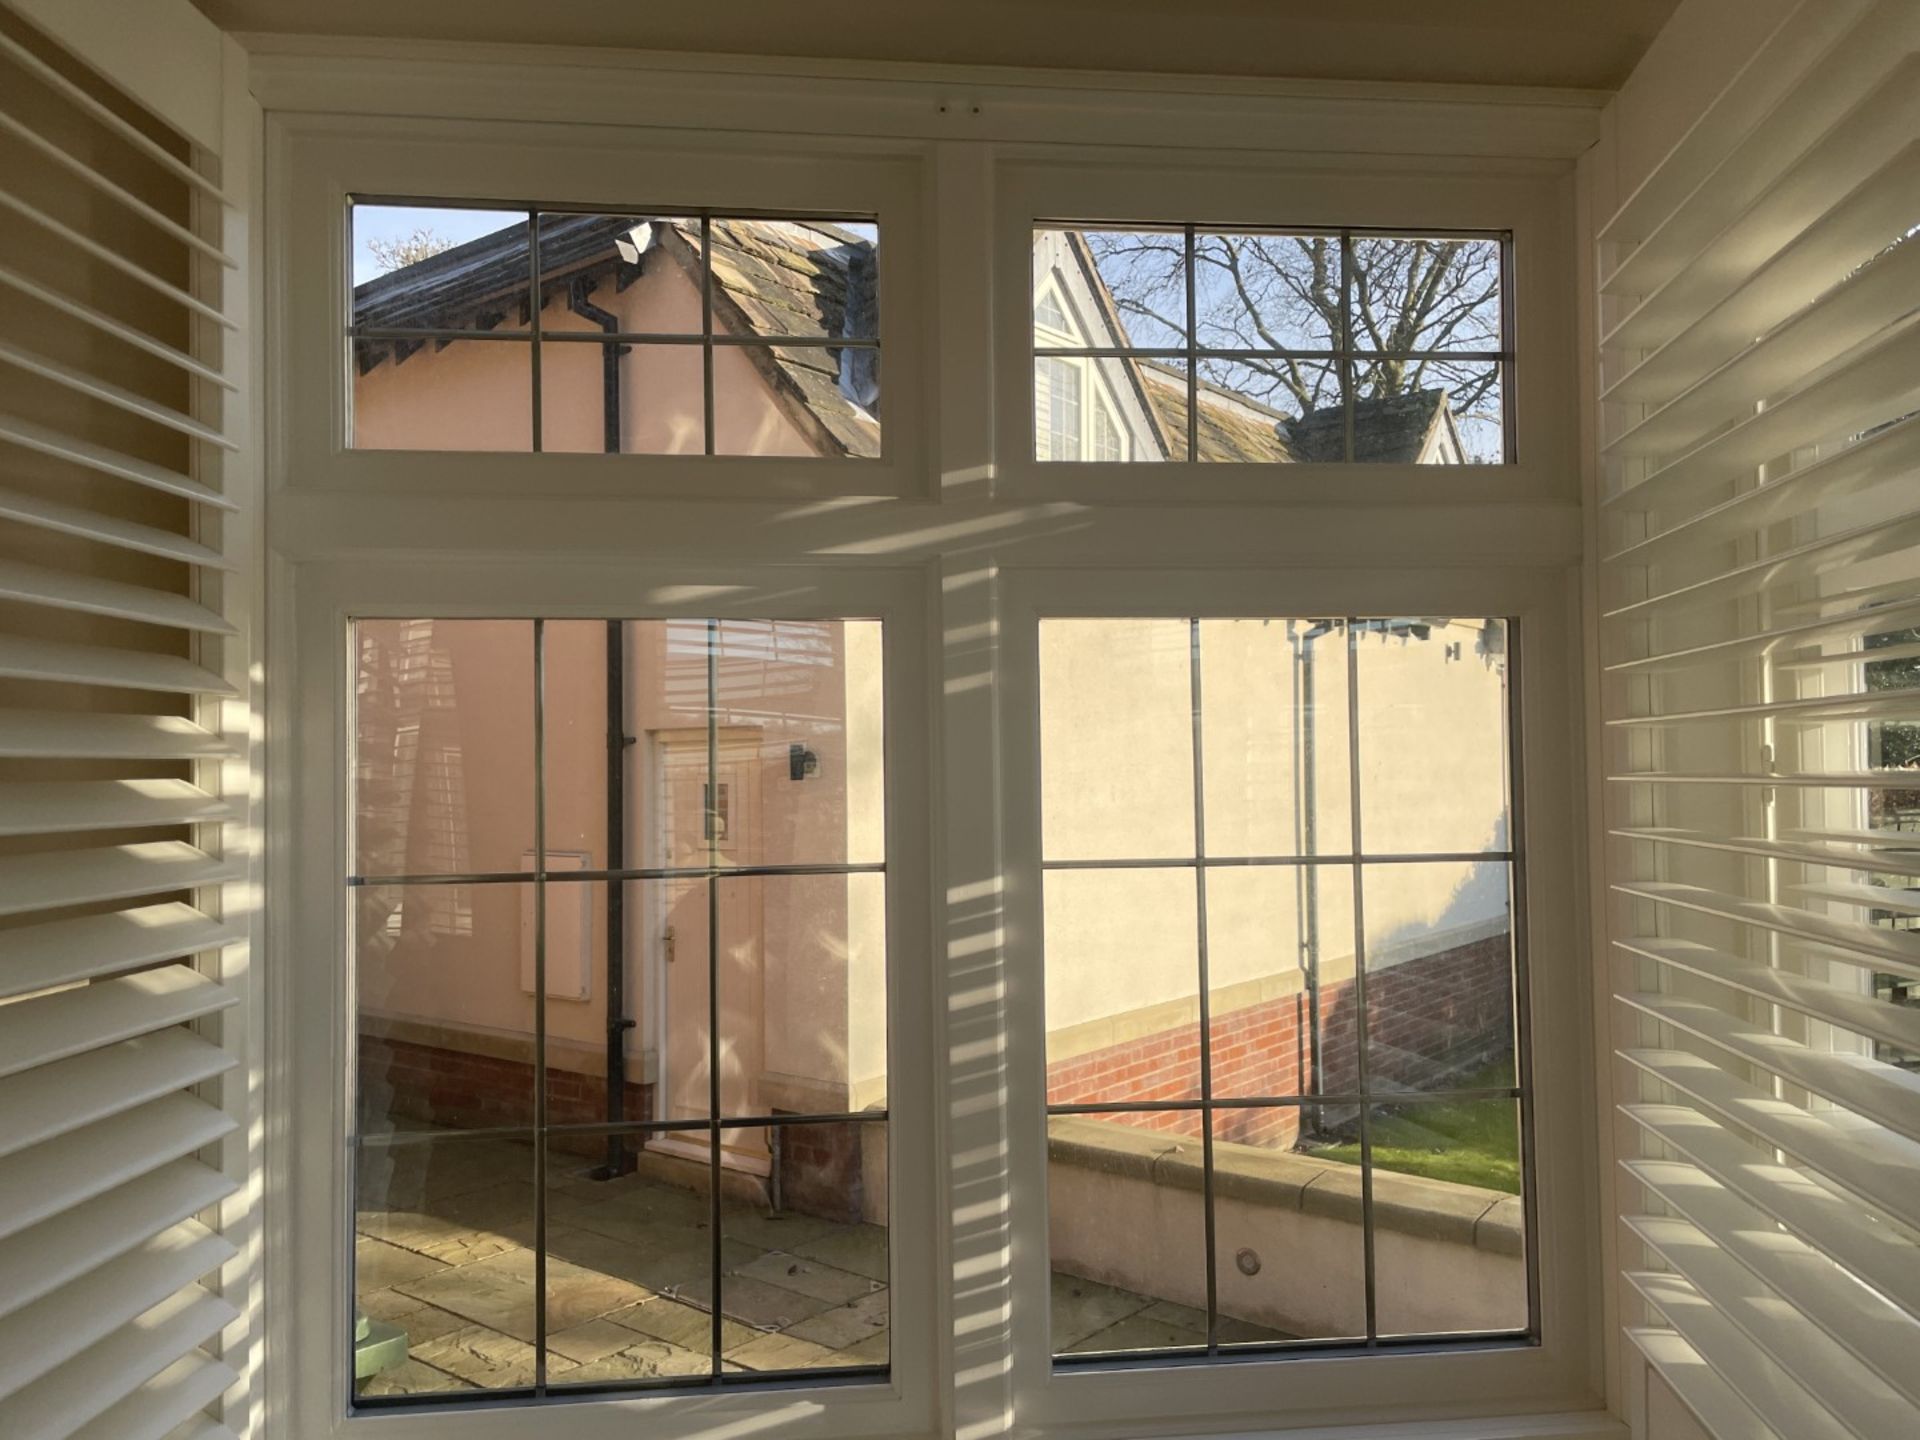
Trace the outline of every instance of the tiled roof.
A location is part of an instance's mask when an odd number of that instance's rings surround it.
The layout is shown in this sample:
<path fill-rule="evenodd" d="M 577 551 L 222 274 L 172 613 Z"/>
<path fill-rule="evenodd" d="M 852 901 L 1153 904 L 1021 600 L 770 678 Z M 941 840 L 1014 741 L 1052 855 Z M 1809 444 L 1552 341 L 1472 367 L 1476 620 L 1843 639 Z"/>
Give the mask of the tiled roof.
<path fill-rule="evenodd" d="M 1447 411 L 1447 391 L 1436 388 L 1388 397 L 1355 400 L 1353 461 L 1365 463 L 1412 463 L 1418 460 Z M 1344 420 L 1340 406 L 1320 408 L 1286 422 L 1287 437 L 1299 461 L 1338 461 L 1344 458 Z"/>
<path fill-rule="evenodd" d="M 1297 459 L 1280 431 L 1287 422 L 1285 415 L 1236 396 L 1229 396 L 1202 381 L 1198 394 L 1200 405 L 1195 437 L 1198 458 L 1204 461 L 1244 461 L 1287 463 Z M 1184 453 L 1187 428 L 1187 397 L 1185 373 L 1151 362 L 1137 362 L 1146 384 L 1146 393 L 1176 458 Z"/>
<path fill-rule="evenodd" d="M 876 268 L 872 242 L 840 228 L 816 222 L 717 219 L 710 228 L 715 333 L 803 341 L 877 337 Z M 368 281 L 354 290 L 354 321 L 366 328 L 491 329 L 526 326 L 529 291 L 527 225 L 522 222 Z M 746 348 L 747 354 L 821 453 L 867 456 L 879 454 L 877 355 L 832 345 L 794 344 Z M 566 298 L 561 286 L 582 283 L 590 293 L 609 280 L 622 290 L 640 275 L 650 253 L 668 254 L 698 283 L 700 232 L 698 220 L 587 215 L 546 215 L 541 220 L 540 243 L 544 301 Z M 363 374 L 391 355 L 408 353 L 405 341 L 356 341 L 356 351 Z"/>

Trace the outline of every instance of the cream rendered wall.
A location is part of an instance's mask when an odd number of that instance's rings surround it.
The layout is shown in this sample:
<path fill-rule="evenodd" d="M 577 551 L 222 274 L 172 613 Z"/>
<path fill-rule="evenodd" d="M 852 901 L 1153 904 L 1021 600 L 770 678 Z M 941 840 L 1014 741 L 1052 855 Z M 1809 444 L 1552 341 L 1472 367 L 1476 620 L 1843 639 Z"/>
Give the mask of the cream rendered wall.
<path fill-rule="evenodd" d="M 1042 830 L 1048 860 L 1184 858 L 1194 853 L 1190 630 L 1185 620 L 1050 620 L 1041 625 Z M 1217 857 L 1352 853 L 1347 646 L 1342 633 L 1305 641 L 1310 620 L 1203 621 L 1200 640 L 1207 853 Z M 1504 653 L 1486 654 L 1481 622 L 1439 620 L 1426 641 L 1364 633 L 1358 643 L 1363 847 L 1369 852 L 1474 852 L 1506 846 Z M 1049 1055 L 1054 1060 L 1179 1022 L 1197 1009 L 1197 899 L 1190 869 L 1050 870 L 1045 881 Z M 1321 978 L 1332 983 L 1352 976 L 1354 947 L 1351 871 L 1327 866 L 1215 868 L 1208 877 L 1209 972 L 1217 1011 L 1298 988 L 1305 884 L 1317 882 Z M 1507 914 L 1503 866 L 1428 862 L 1367 869 L 1367 937 L 1372 969 L 1480 937 Z M 1313 762 L 1317 796 L 1311 843 L 1294 799 L 1306 743 L 1297 648 L 1314 649 Z M 1143 1010 L 1153 1014 L 1144 1028 L 1113 1022 Z"/>

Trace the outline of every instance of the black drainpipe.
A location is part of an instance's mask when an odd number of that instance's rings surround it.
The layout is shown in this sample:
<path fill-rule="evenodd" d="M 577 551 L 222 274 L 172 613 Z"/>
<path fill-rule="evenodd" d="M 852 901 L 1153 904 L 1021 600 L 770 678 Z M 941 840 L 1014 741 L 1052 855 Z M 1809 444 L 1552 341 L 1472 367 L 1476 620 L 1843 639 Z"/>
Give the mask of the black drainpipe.
<path fill-rule="evenodd" d="M 625 638 L 623 621 L 606 621 L 606 868 L 614 872 L 626 868 L 625 816 L 627 785 L 627 750 L 634 740 L 626 732 Z M 606 1119 L 610 1125 L 624 1122 L 627 1077 L 625 1036 L 636 1024 L 626 1013 L 626 934 L 623 881 L 608 881 L 605 904 L 607 1023 L 606 1054 Z M 607 454 L 620 452 L 622 424 L 618 362 L 626 347 L 603 343 L 603 448 Z M 568 310 L 595 323 L 608 335 L 619 332 L 619 317 L 588 302 L 589 285 L 583 278 L 569 284 Z M 633 1170 L 636 1159 L 627 1151 L 626 1137 L 617 1133 L 608 1135 L 605 1164 L 595 1172 L 597 1178 L 613 1178 Z"/>
<path fill-rule="evenodd" d="M 1311 857 L 1317 853 L 1317 754 L 1315 714 L 1315 674 L 1313 641 L 1328 632 L 1325 621 L 1317 621 L 1303 633 L 1289 636 L 1294 648 L 1297 682 L 1295 713 L 1296 759 L 1302 770 L 1297 792 L 1296 828 L 1300 854 Z M 1318 866 L 1296 866 L 1297 908 L 1302 927 L 1302 948 L 1309 1006 L 1309 1045 L 1307 1094 L 1320 1094 L 1323 1077 L 1323 1022 L 1319 973 L 1320 945 L 1317 894 Z"/>

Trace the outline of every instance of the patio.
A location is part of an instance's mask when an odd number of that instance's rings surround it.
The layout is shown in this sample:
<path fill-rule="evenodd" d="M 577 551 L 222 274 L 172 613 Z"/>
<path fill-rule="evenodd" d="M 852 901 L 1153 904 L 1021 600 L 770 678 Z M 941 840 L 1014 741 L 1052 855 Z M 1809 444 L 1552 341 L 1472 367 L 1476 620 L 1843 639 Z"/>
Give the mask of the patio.
<path fill-rule="evenodd" d="M 408 1358 L 364 1383 L 363 1397 L 525 1387 L 533 1383 L 536 1303 L 530 1148 L 510 1141 L 449 1139 L 363 1152 L 356 1248 L 356 1300 L 368 1315 L 407 1332 Z M 642 1172 L 600 1182 L 586 1174 L 593 1162 L 568 1155 L 554 1157 L 548 1175 L 547 1364 L 550 1385 L 560 1386 L 708 1375 L 712 1305 L 710 1212 L 706 1196 Z M 885 1365 L 890 1357 L 886 1229 L 770 1210 L 727 1194 L 722 1203 L 721 1360 L 730 1371 L 785 1371 Z M 1071 1276 L 1054 1276 L 1054 1341 L 1061 1349 L 1085 1352 L 1205 1345 L 1205 1317 L 1197 1310 Z M 1222 1340 L 1279 1337 L 1249 1329 Z"/>

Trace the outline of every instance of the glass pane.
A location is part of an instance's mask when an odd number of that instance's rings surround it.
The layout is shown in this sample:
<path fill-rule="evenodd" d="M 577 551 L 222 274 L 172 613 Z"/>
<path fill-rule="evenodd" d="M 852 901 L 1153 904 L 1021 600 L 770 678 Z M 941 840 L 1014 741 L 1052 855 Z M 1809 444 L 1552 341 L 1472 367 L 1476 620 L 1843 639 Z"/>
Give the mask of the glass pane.
<path fill-rule="evenodd" d="M 1201 357 L 1197 455 L 1202 461 L 1288 463 L 1339 459 L 1344 428 L 1340 415 L 1339 365 L 1335 362 L 1285 358 L 1224 360 Z"/>
<path fill-rule="evenodd" d="M 542 448 L 544 452 L 698 455 L 705 451 L 704 367 L 700 345 L 634 345 L 548 339 L 542 341 Z"/>
<path fill-rule="evenodd" d="M 1215 857 L 1344 855 L 1352 852 L 1345 621 L 1337 618 L 1202 620 L 1201 626 L 1206 853 Z"/>
<path fill-rule="evenodd" d="M 1203 1211 L 1201 1116 L 1196 1110 L 1050 1117 L 1048 1184 L 1052 1278 L 1051 1336 L 1054 1353 L 1082 1355 L 1202 1348 L 1206 1345 L 1205 1221 Z"/>
<path fill-rule="evenodd" d="M 357 1316 L 366 1317 L 356 1337 L 356 1391 L 364 1398 L 420 1393 L 526 1387 L 534 1382 L 533 1188 L 534 1152 L 530 1133 L 513 1139 L 447 1139 L 396 1146 L 361 1145 L 356 1150 L 357 1205 L 354 1285 Z"/>
<path fill-rule="evenodd" d="M 1359 360 L 1356 371 L 1355 459 L 1362 462 L 1439 464 L 1500 463 L 1507 459 L 1503 410 L 1503 367 L 1496 362 L 1454 360 L 1443 357 L 1378 357 Z"/>
<path fill-rule="evenodd" d="M 362 619 L 355 622 L 354 871 L 360 875 L 435 875 L 519 871 L 533 849 L 533 627 L 526 621 L 398 619 Z"/>
<path fill-rule="evenodd" d="M 1182 229 L 1040 228 L 1034 231 L 1033 260 L 1035 347 L 1181 349 L 1186 343 L 1187 267 Z"/>
<path fill-rule="evenodd" d="M 1357 1046 L 1352 990 L 1354 940 L 1351 865 L 1210 867 L 1207 882 L 1212 1094 L 1233 1098 L 1357 1092 Z"/>
<path fill-rule="evenodd" d="M 355 925 L 354 990 L 356 1001 L 356 1126 L 360 1135 L 518 1126 L 532 1124 L 535 1026 L 531 960 L 535 888 L 530 884 L 369 886 L 352 890 Z"/>
<path fill-rule="evenodd" d="M 1382 1335 L 1524 1330 L 1528 1324 L 1524 1205 L 1520 1193 L 1519 1111 L 1512 1100 L 1435 1101 L 1376 1108 L 1371 1116 L 1378 1327 Z"/>
<path fill-rule="evenodd" d="M 1502 860 L 1467 863 L 1364 865 L 1369 1082 L 1374 1092 L 1502 1088 L 1516 1084 L 1514 967 L 1508 864 Z"/>
<path fill-rule="evenodd" d="M 1192 640 L 1190 623 L 1175 619 L 1047 619 L 1040 624 L 1042 807 L 1045 855 L 1048 860 L 1189 857 L 1194 854 Z"/>
<path fill-rule="evenodd" d="M 703 331 L 700 286 L 700 223 L 698 218 L 549 212 L 540 216 L 543 333 L 599 332 L 700 335 Z M 523 276 L 527 263 L 523 247 L 520 256 Z"/>
<path fill-rule="evenodd" d="M 629 931 L 656 980 L 639 1009 L 652 1011 L 640 1023 L 655 1054 L 656 1087 L 651 1098 L 651 1118 L 662 1122 L 704 1119 L 711 1115 L 710 1054 L 709 881 L 701 877 L 680 877 L 629 886 L 629 904 L 637 898 L 640 914 L 629 917 Z M 738 1089 L 738 1075 L 733 1085 L 722 1085 L 722 1106 Z M 722 891 L 721 904 L 730 903 Z"/>
<path fill-rule="evenodd" d="M 1499 352 L 1504 348 L 1502 324 L 1502 243 L 1495 239 L 1357 235 L 1353 241 L 1353 347 L 1359 350 L 1396 351 L 1442 350 Z"/>
<path fill-rule="evenodd" d="M 714 416 L 714 453 L 728 455 L 814 456 L 832 458 L 876 458 L 882 453 L 880 351 L 868 346 L 784 345 L 716 345 L 713 358 Z"/>
<path fill-rule="evenodd" d="M 1198 1099 L 1199 1092 L 1198 960 L 1195 885 L 1193 873 L 1186 868 L 1052 870 L 1044 874 L 1046 1003 L 1049 1101 L 1056 1104 Z"/>
<path fill-rule="evenodd" d="M 878 873 L 724 877 L 718 881 L 721 1113 L 731 1118 L 780 1114 L 855 1114 L 886 1104 L 885 877 Z M 760 1169 L 780 1136 L 765 1127 L 729 1129 L 724 1138 L 729 1155 Z"/>
<path fill-rule="evenodd" d="M 358 327 L 491 331 L 528 329 L 527 211 L 357 203 L 349 206 L 352 237 L 352 322 Z"/>
<path fill-rule="evenodd" d="M 546 1293 L 550 1381 L 557 1386 L 683 1380 L 712 1374 L 709 1313 L 674 1298 L 683 1288 L 707 1284 L 712 1266 L 708 1131 L 702 1130 L 626 1132 L 616 1137 L 556 1135 L 550 1140 L 548 1166 L 548 1281 Z M 621 1160 L 615 1166 L 596 1161 L 596 1152 L 610 1144 Z"/>
<path fill-rule="evenodd" d="M 756 1371 L 810 1370 L 888 1364 L 890 1330 L 887 1213 L 888 1204 L 886 1126 L 881 1123 L 798 1123 L 769 1127 L 770 1166 L 764 1186 L 744 1185 L 724 1193 L 721 1224 L 727 1267 L 721 1286 L 723 1316 L 749 1333 L 723 1347 L 728 1367 Z"/>
<path fill-rule="evenodd" d="M 1342 264 L 1339 234 L 1200 231 L 1195 237 L 1195 311 L 1200 349 L 1247 350 L 1334 351 L 1340 349 Z"/>
<path fill-rule="evenodd" d="M 871 222 L 804 219 L 713 219 L 711 247 L 715 333 L 778 338 L 845 338 L 871 340 L 879 338 L 878 228 Z"/>
<path fill-rule="evenodd" d="M 364 449 L 523 453 L 532 450 L 531 343 L 521 337 L 460 339 L 352 339 L 351 446 Z"/>
<path fill-rule="evenodd" d="M 1216 1287 L 1221 1345 L 1271 1344 L 1293 1340 L 1361 1339 L 1366 1335 L 1364 1235 L 1357 1166 L 1309 1153 L 1319 1137 L 1338 1122 L 1328 1106 L 1223 1109 L 1214 1113 Z"/>
<path fill-rule="evenodd" d="M 1508 624 L 1498 619 L 1411 617 L 1361 621 L 1356 643 L 1362 844 L 1369 855 L 1503 851 L 1509 844 L 1507 805 L 1508 708 L 1506 686 Z"/>

